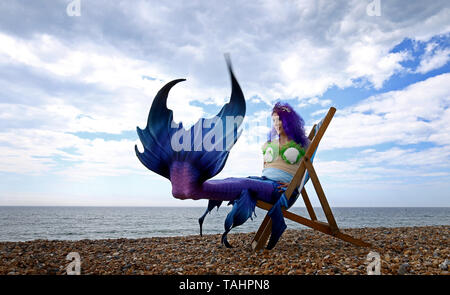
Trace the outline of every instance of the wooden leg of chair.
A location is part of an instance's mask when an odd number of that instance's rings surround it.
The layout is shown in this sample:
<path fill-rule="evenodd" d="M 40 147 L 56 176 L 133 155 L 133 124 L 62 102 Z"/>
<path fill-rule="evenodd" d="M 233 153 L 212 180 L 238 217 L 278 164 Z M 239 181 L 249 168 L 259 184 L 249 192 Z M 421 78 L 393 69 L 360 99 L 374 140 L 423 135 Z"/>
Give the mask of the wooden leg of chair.
<path fill-rule="evenodd" d="M 270 219 L 270 218 L 267 213 L 263 221 L 258 229 L 258 230 L 255 235 L 252 241 L 252 249 L 253 247 L 254 249 L 253 244 L 259 240 L 266 226 Z"/>
<path fill-rule="evenodd" d="M 333 232 L 328 223 L 323 222 L 319 221 L 313 221 L 286 210 L 283 208 L 282 212 L 285 218 L 313 229 L 342 240 L 353 244 L 359 246 L 368 247 L 372 247 L 371 244 L 355 238 L 343 233 L 339 231 L 337 232 Z M 270 210 L 272 206 L 271 204 L 263 202 L 259 202 L 258 207 L 266 210 Z"/>
<path fill-rule="evenodd" d="M 252 247 L 254 251 L 257 251 L 263 249 L 271 233 L 272 222 L 271 218 L 267 215 L 268 219 L 268 221 L 263 228 L 258 240 L 256 240 L 252 243 Z"/>
<path fill-rule="evenodd" d="M 335 232 L 334 233 L 328 223 L 322 222 L 317 220 L 313 221 L 283 209 L 282 212 L 285 218 L 313 229 L 342 240 L 353 244 L 359 246 L 368 247 L 372 247 L 372 245 L 359 239 L 350 236 L 339 231 Z M 269 227 L 265 218 L 263 222 L 260 227 L 258 231 L 258 239 L 253 241 L 252 246 L 253 250 L 258 250 L 263 248 L 271 232 L 271 220 L 269 217 L 270 225 Z M 259 201 L 257 203 L 258 207 L 268 211 L 274 205 Z M 264 239 L 265 230 L 267 229 L 267 235 Z"/>
<path fill-rule="evenodd" d="M 320 202 L 327 219 L 328 222 L 333 232 L 338 232 L 339 230 L 336 222 L 323 190 L 321 185 L 314 168 L 310 161 L 309 160 L 305 160 L 305 164 L 306 168 L 307 169 L 314 187 L 318 196 Z"/>
<path fill-rule="evenodd" d="M 305 189 L 306 188 L 302 188 L 302 189 L 301 193 L 306 207 L 310 217 L 313 221 L 317 220 L 317 218 L 314 211 L 309 199 L 309 198 Z"/>

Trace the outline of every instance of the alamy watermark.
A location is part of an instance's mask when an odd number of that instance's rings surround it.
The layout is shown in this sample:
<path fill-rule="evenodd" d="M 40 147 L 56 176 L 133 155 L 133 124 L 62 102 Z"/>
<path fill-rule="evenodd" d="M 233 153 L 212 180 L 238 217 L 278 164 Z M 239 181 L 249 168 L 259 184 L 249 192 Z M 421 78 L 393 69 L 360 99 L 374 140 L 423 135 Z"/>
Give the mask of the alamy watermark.
<path fill-rule="evenodd" d="M 72 261 L 67 265 L 66 270 L 67 275 L 80 275 L 81 273 L 81 261 L 80 254 L 77 252 L 71 252 L 66 256 L 66 260 Z"/>
<path fill-rule="evenodd" d="M 366 12 L 368 16 L 381 16 L 381 0 L 374 0 L 368 4 L 366 8 Z"/>
<path fill-rule="evenodd" d="M 250 120 L 243 122 L 244 116 L 227 116 L 223 118 L 216 116 L 212 118 L 199 120 L 195 125 L 188 129 L 180 128 L 180 124 L 172 121 L 170 127 L 172 129 L 170 141 L 172 150 L 176 152 L 183 151 L 221 151 L 225 150 L 230 151 L 234 144 L 244 130 L 245 132 L 246 140 L 250 142 L 255 142 L 258 144 L 262 144 L 267 141 L 267 132 L 271 127 L 268 117 L 266 124 L 261 124 L 261 122 L 256 120 Z M 239 128 L 242 124 L 243 128 Z"/>
<path fill-rule="evenodd" d="M 81 0 L 73 0 L 67 5 L 66 10 L 67 15 L 71 17 L 76 16 L 81 16 Z"/>
<path fill-rule="evenodd" d="M 172 120 L 171 128 L 179 130 L 174 132 L 171 138 L 171 146 L 174 151 L 192 151 L 190 150 L 199 151 L 205 150 L 208 151 L 217 151 L 230 150 L 239 134 L 240 133 L 235 134 L 235 129 L 237 132 L 237 126 L 241 125 L 244 118 L 241 116 L 226 116 L 224 121 L 219 117 L 216 116 L 211 119 L 204 119 L 196 123 L 193 127 L 188 130 L 182 128 Z M 207 133 L 203 136 L 204 129 L 208 130 Z M 225 142 L 222 141 L 225 137 Z"/>
<path fill-rule="evenodd" d="M 370 275 L 380 275 L 381 273 L 381 263 L 380 254 L 376 252 L 372 251 L 368 253 L 366 260 L 370 262 L 369 263 L 367 267 L 367 274 Z"/>

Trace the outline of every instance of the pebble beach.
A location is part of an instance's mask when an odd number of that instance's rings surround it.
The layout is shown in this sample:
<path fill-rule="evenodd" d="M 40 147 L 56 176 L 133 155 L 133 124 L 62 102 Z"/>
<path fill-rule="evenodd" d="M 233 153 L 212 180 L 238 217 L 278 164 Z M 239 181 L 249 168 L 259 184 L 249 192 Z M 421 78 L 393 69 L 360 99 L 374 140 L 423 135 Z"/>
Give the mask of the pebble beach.
<path fill-rule="evenodd" d="M 198 236 L 158 237 L 135 239 L 113 239 L 69 241 L 65 240 L 38 240 L 19 242 L 0 242 L 0 275 L 23 275 L 32 274 L 55 275 L 67 275 L 66 268 L 70 262 L 65 257 L 71 252 L 78 252 L 81 258 L 81 275 L 155 275 L 229 274 L 240 275 L 256 274 L 273 275 L 366 275 L 369 262 L 366 255 L 373 250 L 380 255 L 380 271 L 382 275 L 449 275 L 450 249 L 449 245 L 450 225 L 416 227 L 340 229 L 342 232 L 363 240 L 372 244 L 372 248 L 362 248 L 310 229 L 300 230 L 286 230 L 276 247 L 271 250 L 252 251 L 250 246 L 254 233 L 230 233 L 228 240 L 235 248 L 228 249 L 220 244 L 221 234 Z"/>

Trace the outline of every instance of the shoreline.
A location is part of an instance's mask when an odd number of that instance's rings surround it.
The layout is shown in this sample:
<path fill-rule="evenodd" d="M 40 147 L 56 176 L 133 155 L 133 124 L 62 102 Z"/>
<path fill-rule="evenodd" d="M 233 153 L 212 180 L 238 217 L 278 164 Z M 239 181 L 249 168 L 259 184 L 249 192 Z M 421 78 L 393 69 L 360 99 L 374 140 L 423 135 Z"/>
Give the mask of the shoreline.
<path fill-rule="evenodd" d="M 162 238 L 160 239 L 168 238 L 195 237 L 199 236 L 199 232 L 198 234 L 172 235 L 149 236 L 147 237 L 125 237 L 103 238 L 93 238 L 61 239 L 53 239 L 41 238 L 25 240 L 19 240 L 15 241 L 11 240 L 0 240 L 0 244 L 7 243 L 18 243 L 41 242 L 66 242 L 70 243 L 82 241 L 103 241 L 126 240 L 142 240 L 156 238 Z M 416 228 L 439 227 L 449 227 L 450 225 L 439 224 L 437 225 L 424 225 L 402 226 L 391 227 L 387 226 L 361 227 L 339 227 L 340 230 L 344 232 L 346 230 L 352 231 L 353 230 L 365 230 L 363 229 L 372 230 L 376 229 L 380 230 L 384 230 L 404 228 L 409 228 L 413 229 Z M 251 231 L 249 232 L 232 232 L 228 234 L 247 234 L 254 235 L 256 231 Z M 299 231 L 310 230 L 310 228 L 302 225 L 303 229 L 290 229 L 288 225 L 287 230 Z M 203 236 L 219 235 L 219 233 L 211 234 L 205 234 L 204 232 Z"/>
<path fill-rule="evenodd" d="M 340 231 L 373 244 L 373 249 L 359 247 L 310 229 L 287 229 L 274 249 L 255 252 L 251 251 L 250 246 L 254 233 L 229 233 L 229 241 L 235 248 L 229 249 L 220 244 L 221 234 L 163 237 L 106 239 L 92 240 L 38 240 L 15 242 L 0 242 L 0 275 L 43 274 L 65 275 L 67 266 L 70 262 L 65 257 L 71 252 L 79 252 L 81 259 L 81 274 L 175 275 L 192 274 L 282 274 L 294 275 L 311 274 L 366 275 L 368 266 L 367 255 L 371 250 L 380 253 L 381 274 L 394 274 L 449 275 L 447 263 L 450 258 L 450 225 L 433 226 L 354 228 L 344 228 Z"/>

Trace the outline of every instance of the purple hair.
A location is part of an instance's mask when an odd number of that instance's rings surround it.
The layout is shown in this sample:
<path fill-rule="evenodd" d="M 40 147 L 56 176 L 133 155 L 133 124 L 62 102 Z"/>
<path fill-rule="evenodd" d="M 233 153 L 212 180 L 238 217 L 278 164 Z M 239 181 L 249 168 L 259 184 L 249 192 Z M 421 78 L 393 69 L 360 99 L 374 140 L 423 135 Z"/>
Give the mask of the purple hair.
<path fill-rule="evenodd" d="M 298 144 L 300 144 L 305 150 L 308 146 L 310 141 L 309 140 L 305 133 L 304 126 L 304 121 L 302 117 L 287 103 L 277 102 L 273 108 L 272 114 L 277 113 L 282 123 L 283 128 L 289 140 L 294 140 Z M 272 141 L 272 140 L 277 134 L 274 126 L 268 135 L 268 141 Z"/>

